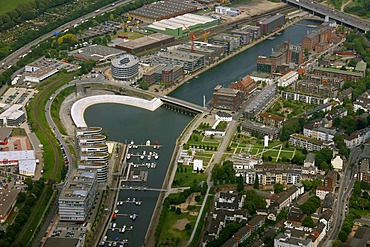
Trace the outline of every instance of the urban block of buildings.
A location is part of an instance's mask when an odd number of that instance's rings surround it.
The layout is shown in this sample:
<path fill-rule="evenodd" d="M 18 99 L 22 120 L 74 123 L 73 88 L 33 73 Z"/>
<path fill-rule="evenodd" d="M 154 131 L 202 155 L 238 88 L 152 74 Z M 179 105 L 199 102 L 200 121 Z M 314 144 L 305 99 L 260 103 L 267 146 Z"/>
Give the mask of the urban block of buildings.
<path fill-rule="evenodd" d="M 166 83 L 166 84 L 170 85 L 175 83 L 184 78 L 184 70 L 182 65 L 161 64 L 157 64 L 152 67 L 147 71 L 143 74 L 143 80 L 147 82 L 148 82 L 149 85 L 156 84 Z"/>
<path fill-rule="evenodd" d="M 354 111 L 356 112 L 357 110 L 361 109 L 365 112 L 370 112 L 370 90 L 367 90 L 367 91 L 361 94 L 353 103 L 354 107 Z"/>

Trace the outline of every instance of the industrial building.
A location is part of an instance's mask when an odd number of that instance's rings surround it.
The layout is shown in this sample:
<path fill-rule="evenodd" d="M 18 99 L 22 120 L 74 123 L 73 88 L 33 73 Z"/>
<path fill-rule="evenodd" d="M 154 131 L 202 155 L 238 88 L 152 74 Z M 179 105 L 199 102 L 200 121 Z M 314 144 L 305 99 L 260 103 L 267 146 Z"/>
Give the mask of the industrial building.
<path fill-rule="evenodd" d="M 220 85 L 217 85 L 214 90 L 213 97 L 213 107 L 217 109 L 229 110 L 234 111 L 238 109 L 241 105 L 244 99 L 245 92 L 229 88 L 224 88 Z"/>
<path fill-rule="evenodd" d="M 176 38 L 181 38 L 189 35 L 188 27 L 191 32 L 201 31 L 205 29 L 213 27 L 218 25 L 219 20 L 204 16 L 197 15 L 193 14 L 185 14 L 180 16 L 165 20 L 158 21 L 151 24 L 146 29 L 151 32 L 167 34 L 172 36 Z"/>
<path fill-rule="evenodd" d="M 180 80 L 184 77 L 184 70 L 183 66 L 179 65 L 163 64 L 158 64 L 153 66 L 150 70 L 143 74 L 143 80 L 149 83 L 149 85 L 156 84 L 165 83 L 170 85 Z"/>
<path fill-rule="evenodd" d="M 59 210 L 59 220 L 64 221 L 82 223 L 86 220 L 93 205 L 95 200 L 95 196 L 97 188 L 97 177 L 95 172 L 88 172 L 84 170 L 75 170 L 72 175 L 70 180 L 68 182 L 63 188 L 60 195 L 58 200 Z"/>
<path fill-rule="evenodd" d="M 159 1 L 151 4 L 145 5 L 142 7 L 132 11 L 130 11 L 128 15 L 136 19 L 148 22 L 156 22 L 161 20 L 166 19 L 193 12 L 197 10 L 197 6 L 192 4 L 180 2 L 181 1 Z"/>
<path fill-rule="evenodd" d="M 25 122 L 26 118 L 25 112 L 22 109 L 23 106 L 19 104 L 14 104 L 0 114 L 0 126 L 7 126 L 16 127 Z"/>
<path fill-rule="evenodd" d="M 119 49 L 129 52 L 136 53 L 155 48 L 173 42 L 175 38 L 172 36 L 160 33 L 155 33 L 150 35 L 136 39 L 130 40 L 126 42 L 120 43 L 115 46 L 118 50 Z"/>
<path fill-rule="evenodd" d="M 205 56 L 200 54 L 186 52 L 177 50 L 172 50 L 174 51 L 160 52 L 159 52 L 157 56 L 155 58 L 155 63 L 171 64 L 178 65 L 182 65 L 184 69 L 185 72 L 192 73 L 204 67 L 205 63 Z"/>
<path fill-rule="evenodd" d="M 46 67 L 37 66 L 33 65 L 28 65 L 26 66 L 25 67 L 25 74 L 24 72 L 25 77 L 25 81 L 31 82 L 38 83 L 47 78 L 57 73 L 58 71 L 56 68 Z"/>
<path fill-rule="evenodd" d="M 322 52 L 327 50 L 331 45 L 331 43 L 338 43 L 341 39 L 336 33 L 336 27 L 331 25 L 329 25 L 331 24 L 326 22 L 317 29 L 314 30 L 302 38 L 302 48 L 303 50 L 307 49 L 310 52 Z"/>
<path fill-rule="evenodd" d="M 272 16 L 256 23 L 258 24 L 256 25 L 260 26 L 261 30 L 261 34 L 267 34 L 272 32 L 281 27 L 285 24 L 285 15 L 283 14 L 277 13 L 276 15 Z"/>
<path fill-rule="evenodd" d="M 138 75 L 139 69 L 139 60 L 135 57 L 129 54 L 124 54 L 119 57 L 112 60 L 111 62 L 112 76 L 116 79 L 120 80 L 129 81 L 133 79 Z"/>
<path fill-rule="evenodd" d="M 1 151 L 0 154 L 0 166 L 17 166 L 19 170 L 19 174 L 22 175 L 27 176 L 31 176 L 31 177 L 35 175 L 36 166 L 38 162 L 38 161 L 35 156 L 35 152 L 32 150 L 21 150 L 17 151 Z"/>
<path fill-rule="evenodd" d="M 0 200 L 1 204 L 0 209 L 0 223 L 4 223 L 8 217 L 11 213 L 17 201 L 17 197 L 20 191 L 21 190 L 13 189 L 0 189 Z"/>
<path fill-rule="evenodd" d="M 231 7 L 216 6 L 215 8 L 215 12 L 218 14 L 233 16 L 233 17 L 239 15 L 240 13 L 240 11 L 239 10 L 230 8 Z"/>
<path fill-rule="evenodd" d="M 126 52 L 124 52 L 124 51 L 110 47 L 94 44 L 96 45 L 91 45 L 77 50 L 70 53 L 72 55 L 78 60 L 84 61 L 93 60 L 97 63 L 100 63 L 109 61 L 118 56 Z"/>

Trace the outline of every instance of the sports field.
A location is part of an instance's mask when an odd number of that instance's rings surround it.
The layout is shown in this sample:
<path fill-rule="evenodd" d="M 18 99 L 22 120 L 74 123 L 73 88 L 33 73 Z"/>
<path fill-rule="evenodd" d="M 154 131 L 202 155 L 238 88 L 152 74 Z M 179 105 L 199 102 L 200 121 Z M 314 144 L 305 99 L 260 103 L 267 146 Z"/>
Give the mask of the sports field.
<path fill-rule="evenodd" d="M 0 15 L 8 12 L 14 9 L 19 5 L 23 3 L 31 2 L 33 0 L 0 0 L 0 7 L 1 5 L 0 11 Z"/>

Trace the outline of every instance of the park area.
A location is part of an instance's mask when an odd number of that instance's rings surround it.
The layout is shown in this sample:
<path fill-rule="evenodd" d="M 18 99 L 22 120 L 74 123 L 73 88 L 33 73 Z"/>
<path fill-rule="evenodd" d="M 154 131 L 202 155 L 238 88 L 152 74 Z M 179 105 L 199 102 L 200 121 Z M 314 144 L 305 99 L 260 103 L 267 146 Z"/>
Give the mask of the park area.
<path fill-rule="evenodd" d="M 266 113 L 268 113 L 283 117 L 290 119 L 299 116 L 315 107 L 315 105 L 305 103 L 305 102 L 290 100 L 286 100 L 280 99 L 274 103 L 273 106 L 268 109 Z"/>
<path fill-rule="evenodd" d="M 259 159 L 265 157 L 265 158 L 270 157 L 269 161 L 274 162 L 278 162 L 282 161 L 284 162 L 292 159 L 298 152 L 302 152 L 293 147 L 286 146 L 286 144 L 277 140 L 269 141 L 267 147 L 264 146 L 263 140 L 241 134 L 236 134 L 233 140 L 230 145 L 229 154 L 239 154 L 243 153 L 248 154 L 253 158 Z"/>

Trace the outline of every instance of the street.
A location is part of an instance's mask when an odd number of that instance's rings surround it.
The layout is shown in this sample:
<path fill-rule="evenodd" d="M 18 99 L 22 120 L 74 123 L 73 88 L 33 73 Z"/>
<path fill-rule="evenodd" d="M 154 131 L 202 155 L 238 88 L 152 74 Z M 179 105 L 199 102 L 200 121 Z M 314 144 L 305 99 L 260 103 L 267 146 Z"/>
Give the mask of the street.
<path fill-rule="evenodd" d="M 358 162 L 361 156 L 362 148 L 356 147 L 352 149 L 351 148 L 351 152 L 347 162 L 346 166 L 344 166 L 343 174 L 341 178 L 337 197 L 333 211 L 333 220 L 331 230 L 328 236 L 325 240 L 321 245 L 327 247 L 332 246 L 332 241 L 336 240 L 347 212 L 346 210 L 347 204 L 353 188 L 355 180 L 353 175 L 356 174 L 358 170 Z"/>

